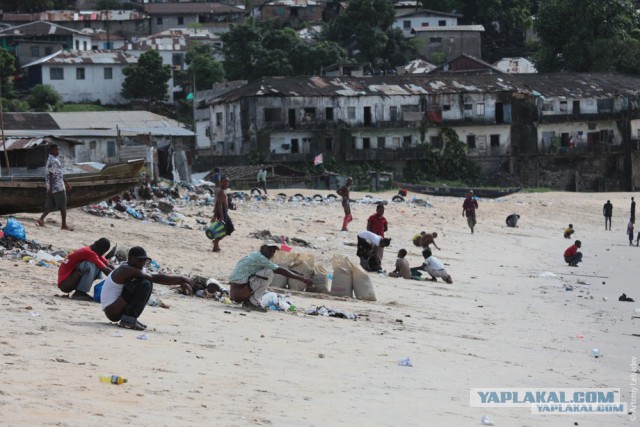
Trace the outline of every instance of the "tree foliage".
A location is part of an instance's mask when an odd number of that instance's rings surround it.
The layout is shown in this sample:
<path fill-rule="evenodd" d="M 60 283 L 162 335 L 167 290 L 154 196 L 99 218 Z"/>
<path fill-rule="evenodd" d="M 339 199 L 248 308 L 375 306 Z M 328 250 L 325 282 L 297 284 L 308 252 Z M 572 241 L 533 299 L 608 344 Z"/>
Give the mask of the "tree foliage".
<path fill-rule="evenodd" d="M 638 44 L 638 16 L 631 0 L 547 0 L 541 3 L 535 25 L 539 40 L 539 49 L 533 59 L 539 72 L 570 71 L 579 72 L 616 70 L 627 72 L 640 72 L 637 59 L 640 52 Z"/>
<path fill-rule="evenodd" d="M 395 18 L 395 11 L 391 0 L 352 0 L 349 4 L 346 12 L 340 15 L 333 21 L 326 25 L 323 35 L 325 39 L 338 43 L 360 62 L 366 62 L 375 67 L 389 68 L 406 64 L 415 53 L 414 41 L 405 39 L 401 30 L 391 28 Z"/>
<path fill-rule="evenodd" d="M 5 12 L 11 12 L 32 13 L 56 9 L 56 10 L 73 9 L 75 8 L 75 1 L 69 0 L 0 0 L 0 9 Z"/>
<path fill-rule="evenodd" d="M 26 100 L 32 111 L 47 112 L 58 111 L 62 106 L 62 97 L 52 86 L 44 84 L 38 84 L 31 89 L 31 93 L 27 96 Z"/>
<path fill-rule="evenodd" d="M 122 2 L 118 0 L 99 0 L 96 4 L 96 9 L 101 10 L 118 10 L 122 9 Z"/>
<path fill-rule="evenodd" d="M 194 43 L 188 48 L 185 61 L 189 65 L 190 75 L 194 79 L 197 90 L 203 90 L 210 89 L 213 84 L 224 81 L 224 69 L 222 63 L 213 59 L 214 52 L 211 46 L 199 43 Z"/>
<path fill-rule="evenodd" d="M 319 73 L 322 67 L 338 62 L 347 62 L 349 58 L 345 50 L 335 43 L 327 41 L 314 44 L 310 44 L 302 40 L 295 31 L 289 28 L 278 28 L 276 23 L 269 22 L 261 23 L 255 23 L 251 18 L 238 25 L 232 25 L 230 31 L 221 35 L 224 44 L 223 51 L 225 58 L 224 65 L 225 75 L 230 79 L 253 79 L 263 76 L 278 76 L 307 75 Z"/>
<path fill-rule="evenodd" d="M 137 64 L 128 65 L 123 71 L 125 78 L 122 87 L 122 96 L 127 99 L 140 99 L 149 102 L 158 102 L 167 99 L 168 86 L 167 82 L 171 77 L 171 68 L 167 65 L 163 65 L 161 56 L 156 50 L 149 50 L 140 56 Z"/>

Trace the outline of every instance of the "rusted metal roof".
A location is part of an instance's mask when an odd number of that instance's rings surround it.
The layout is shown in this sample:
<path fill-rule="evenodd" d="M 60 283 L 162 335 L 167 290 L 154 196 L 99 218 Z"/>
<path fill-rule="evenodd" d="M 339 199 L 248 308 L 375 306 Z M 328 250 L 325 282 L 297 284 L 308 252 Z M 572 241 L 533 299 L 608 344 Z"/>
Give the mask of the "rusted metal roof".
<path fill-rule="evenodd" d="M 313 0 L 274 0 L 264 4 L 264 6 L 281 7 L 283 6 L 288 7 L 299 7 L 301 8 L 311 6 L 315 6 L 319 4 Z"/>
<path fill-rule="evenodd" d="M 601 98 L 622 96 L 633 97 L 640 97 L 640 78 L 616 73 L 556 73 L 552 74 L 521 74 L 517 75 L 503 74 L 481 75 L 443 74 L 420 76 L 372 76 L 356 77 L 352 76 L 330 77 L 267 77 L 260 79 L 208 101 L 209 105 L 235 101 L 242 98 L 253 97 L 325 97 L 348 96 L 391 96 L 432 95 L 462 93 L 488 93 L 509 92 L 548 97 L 564 96 L 575 98 Z"/>
<path fill-rule="evenodd" d="M 0 31 L 0 35 L 9 36 L 33 36 L 56 35 L 85 35 L 82 32 L 50 22 L 44 21 L 36 21 L 8 28 Z"/>
<path fill-rule="evenodd" d="M 4 130 L 38 130 L 51 129 L 54 130 L 60 128 L 48 113 L 6 113 L 6 111 L 3 116 Z"/>
<path fill-rule="evenodd" d="M 480 25 L 455 25 L 453 26 L 415 27 L 411 31 L 417 33 L 426 32 L 485 32 L 484 26 Z"/>
<path fill-rule="evenodd" d="M 57 142 L 65 142 L 69 144 L 76 145 L 83 144 L 83 142 L 65 139 L 52 136 L 46 136 L 42 137 L 18 138 L 15 137 L 6 138 L 3 145 L 0 141 L 0 151 L 4 151 L 5 146 L 7 151 L 15 150 L 30 149 L 40 146 L 46 145 Z"/>
<path fill-rule="evenodd" d="M 122 51 L 110 50 L 94 50 L 90 51 L 61 51 L 57 54 L 41 62 L 35 61 L 29 64 L 24 67 L 35 65 L 39 63 L 54 65 L 92 64 L 135 64 L 139 59 L 135 56 Z"/>
<path fill-rule="evenodd" d="M 2 22 L 26 22 L 41 21 L 62 22 L 85 21 L 117 21 L 140 20 L 148 19 L 148 16 L 141 12 L 129 10 L 110 10 L 88 11 L 59 10 L 61 11 L 47 11 L 36 13 L 2 13 Z"/>
<path fill-rule="evenodd" d="M 202 14 L 240 14 L 245 12 L 244 9 L 233 6 L 227 4 L 210 2 L 212 3 L 150 3 L 145 5 L 145 11 L 150 15 L 171 15 Z"/>

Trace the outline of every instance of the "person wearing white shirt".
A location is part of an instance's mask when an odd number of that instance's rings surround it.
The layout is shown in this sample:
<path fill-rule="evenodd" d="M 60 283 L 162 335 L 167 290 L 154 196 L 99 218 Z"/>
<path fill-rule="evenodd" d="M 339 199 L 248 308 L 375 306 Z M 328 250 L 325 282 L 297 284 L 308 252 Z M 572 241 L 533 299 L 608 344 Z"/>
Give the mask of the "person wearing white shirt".
<path fill-rule="evenodd" d="M 360 259 L 360 263 L 363 268 L 368 271 L 382 271 L 381 260 L 378 255 L 378 247 L 390 247 L 391 239 L 382 237 L 370 231 L 363 231 L 358 233 L 357 237 L 358 241 L 357 246 L 357 255 Z"/>
<path fill-rule="evenodd" d="M 427 272 L 431 277 L 431 281 L 437 281 L 437 278 L 440 278 L 450 284 L 453 283 L 452 279 L 444 267 L 443 263 L 432 254 L 431 249 L 427 248 L 423 250 L 422 254 L 424 258 L 424 262 L 420 267 L 416 267 L 411 270 L 422 270 Z"/>

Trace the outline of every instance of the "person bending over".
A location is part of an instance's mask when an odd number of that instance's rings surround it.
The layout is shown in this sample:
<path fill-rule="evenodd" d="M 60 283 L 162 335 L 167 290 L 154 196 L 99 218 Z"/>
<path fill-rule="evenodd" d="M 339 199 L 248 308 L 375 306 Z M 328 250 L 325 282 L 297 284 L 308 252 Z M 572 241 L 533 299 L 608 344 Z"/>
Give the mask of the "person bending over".
<path fill-rule="evenodd" d="M 109 250 L 110 242 L 108 239 L 103 237 L 94 242 L 92 245 L 83 247 L 68 254 L 62 262 L 58 271 L 58 286 L 61 291 L 67 293 L 75 291 L 71 297 L 72 299 L 88 301 L 93 301 L 93 297 L 89 295 L 93 282 L 99 278 L 101 272 L 106 275 L 110 274 L 113 268 L 104 256 Z"/>
<path fill-rule="evenodd" d="M 576 240 L 574 244 L 565 250 L 564 255 L 565 262 L 567 262 L 569 266 L 576 267 L 578 266 L 578 263 L 582 261 L 582 253 L 577 250 L 581 248 L 581 240 Z"/>
<path fill-rule="evenodd" d="M 433 255 L 430 249 L 425 248 L 422 253 L 424 260 L 423 264 L 419 267 L 416 267 L 411 270 L 422 270 L 427 272 L 431 277 L 431 281 L 437 281 L 437 278 L 441 278 L 448 283 L 451 284 L 453 283 L 452 278 L 448 273 L 444 267 L 443 263 Z"/>

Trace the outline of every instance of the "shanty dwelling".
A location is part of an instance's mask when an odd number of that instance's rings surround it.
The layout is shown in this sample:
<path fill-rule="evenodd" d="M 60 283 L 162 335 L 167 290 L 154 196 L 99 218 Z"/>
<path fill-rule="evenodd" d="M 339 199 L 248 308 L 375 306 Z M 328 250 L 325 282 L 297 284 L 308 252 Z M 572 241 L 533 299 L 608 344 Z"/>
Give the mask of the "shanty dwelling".
<path fill-rule="evenodd" d="M 243 22 L 246 13 L 244 9 L 229 4 L 214 2 L 201 3 L 195 2 L 175 2 L 171 3 L 151 3 L 145 4 L 145 11 L 150 16 L 151 28 L 151 33 L 155 34 L 168 29 L 186 27 L 190 24 L 201 24 L 204 28 L 213 33 L 223 33 L 228 31 L 230 24 Z"/>
<path fill-rule="evenodd" d="M 305 22 L 321 22 L 324 10 L 324 3 L 311 0 L 275 0 L 264 3 L 261 8 L 260 17 L 261 20 L 276 20 L 295 26 Z"/>
<path fill-rule="evenodd" d="M 58 52 L 25 65 L 21 67 L 27 71 L 29 87 L 39 84 L 47 84 L 53 87 L 62 97 L 64 102 L 99 102 L 103 104 L 112 105 L 124 104 L 128 102 L 120 94 L 125 77 L 123 71 L 126 66 L 137 63 L 138 57 L 131 54 L 119 51 L 58 51 Z"/>
<path fill-rule="evenodd" d="M 462 17 L 462 15 L 424 9 L 417 11 L 397 15 L 391 27 L 399 29 L 402 31 L 405 37 L 410 38 L 414 37 L 411 31 L 414 28 L 435 27 L 454 26 L 458 25 L 458 19 Z"/>
<path fill-rule="evenodd" d="M 442 128 L 452 128 L 467 146 L 469 156 L 487 174 L 505 170 L 517 175 L 525 185 L 546 186 L 562 189 L 621 189 L 640 186 L 635 183 L 640 171 L 637 142 L 640 138 L 639 78 L 615 74 L 553 74 L 511 75 L 505 74 L 471 75 L 444 73 L 424 76 L 397 76 L 264 78 L 209 100 L 211 140 L 220 156 L 220 164 L 241 164 L 249 154 L 264 162 L 311 161 L 318 153 L 329 153 L 347 161 L 385 161 L 400 175 L 407 161 L 425 158 L 427 149 L 441 149 L 440 132 Z M 557 149 L 547 149 L 546 139 L 557 142 Z M 614 175 L 625 177 L 615 183 L 607 178 Z"/>
<path fill-rule="evenodd" d="M 505 57 L 495 62 L 493 66 L 499 69 L 503 72 L 511 74 L 537 73 L 535 66 L 531 61 L 526 58 L 520 57 Z"/>
<path fill-rule="evenodd" d="M 60 148 L 60 153 L 59 157 L 65 173 L 72 173 L 81 171 L 78 167 L 74 167 L 75 158 L 74 154 L 76 146 L 83 143 L 75 140 L 50 136 L 34 136 L 32 137 L 9 137 L 5 139 L 4 143 L 0 143 L 0 164 L 2 168 L 2 176 L 7 175 L 8 171 L 4 153 L 6 147 L 7 155 L 12 176 L 44 176 L 46 163 L 49 153 L 49 144 L 58 144 Z"/>
<path fill-rule="evenodd" d="M 463 54 L 467 54 L 477 58 L 481 58 L 481 34 L 485 31 L 483 25 L 457 25 L 455 26 L 429 27 L 414 27 L 411 31 L 415 38 L 421 41 L 418 48 L 418 53 L 423 57 L 432 62 L 442 62 L 435 59 L 441 59 L 448 61 Z"/>
<path fill-rule="evenodd" d="M 46 21 L 78 31 L 88 30 L 103 31 L 110 36 L 117 36 L 127 39 L 149 35 L 149 18 L 147 14 L 132 10 L 93 10 L 83 8 L 82 10 L 54 10 L 32 13 L 2 13 L 0 21 L 15 26 L 41 21 Z"/>
<path fill-rule="evenodd" d="M 91 50 L 91 36 L 76 30 L 53 23 L 44 21 L 37 21 L 16 26 L 6 29 L 0 31 L 0 46 L 16 57 L 19 65 L 24 65 L 62 50 Z"/>
<path fill-rule="evenodd" d="M 4 113 L 5 134 L 6 138 L 53 136 L 84 143 L 75 147 L 73 161 L 77 163 L 86 162 L 114 163 L 144 157 L 154 170 L 150 170 L 154 177 L 161 176 L 172 179 L 177 176 L 182 180 L 190 182 L 192 161 L 195 150 L 195 134 L 179 122 L 147 111 L 104 111 L 98 112 L 15 113 Z"/>

